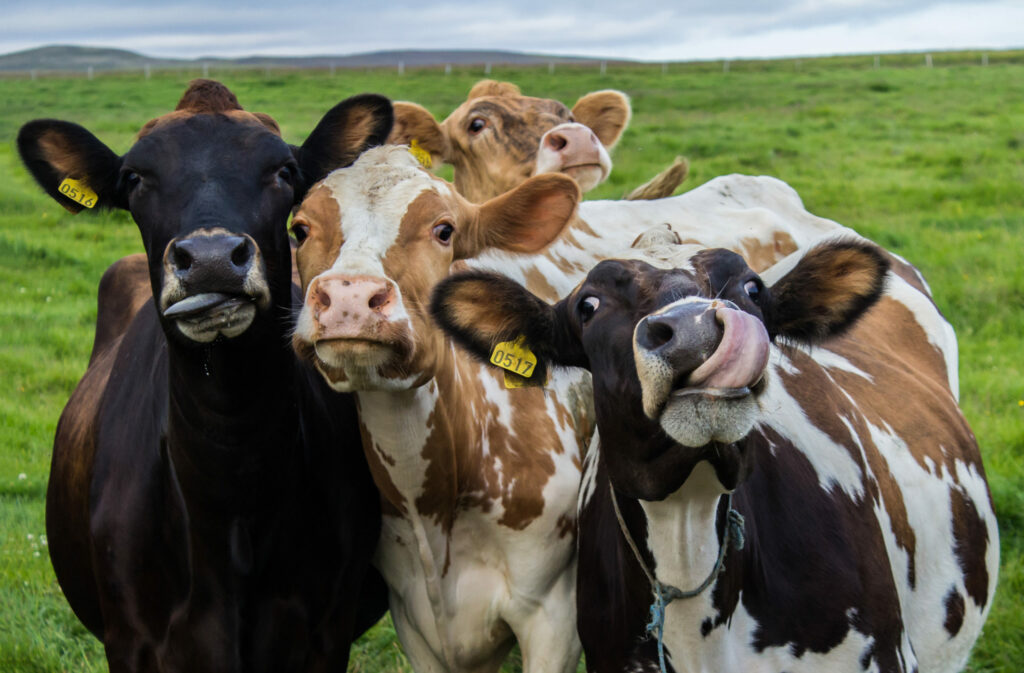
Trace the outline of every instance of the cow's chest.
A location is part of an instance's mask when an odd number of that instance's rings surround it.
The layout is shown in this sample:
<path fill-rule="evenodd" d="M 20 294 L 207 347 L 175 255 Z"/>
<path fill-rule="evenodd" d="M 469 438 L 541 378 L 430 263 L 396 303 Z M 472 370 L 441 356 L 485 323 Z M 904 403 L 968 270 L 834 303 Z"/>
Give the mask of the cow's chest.
<path fill-rule="evenodd" d="M 392 613 L 404 643 L 409 641 L 408 632 L 413 631 L 429 648 L 434 658 L 451 662 L 447 667 L 453 670 L 472 668 L 505 652 L 512 642 L 512 632 L 509 621 L 515 613 L 524 611 L 530 602 L 542 598 L 543 577 L 523 577 L 516 567 L 523 562 L 510 547 L 507 535 L 499 536 L 489 516 L 471 512 L 457 519 L 449 532 L 433 522 L 417 516 L 385 516 L 375 561 L 390 588 Z M 513 547 L 538 549 L 521 534 L 514 536 Z M 566 545 L 562 556 L 571 557 L 571 545 Z"/>

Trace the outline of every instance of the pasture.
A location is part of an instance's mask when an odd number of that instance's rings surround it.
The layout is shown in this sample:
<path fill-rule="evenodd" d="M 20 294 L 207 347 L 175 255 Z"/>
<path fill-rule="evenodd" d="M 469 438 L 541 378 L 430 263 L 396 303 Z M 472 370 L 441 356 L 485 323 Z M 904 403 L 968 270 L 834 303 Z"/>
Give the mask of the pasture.
<path fill-rule="evenodd" d="M 959 337 L 961 404 L 981 445 L 1001 530 L 1002 566 L 995 603 L 968 670 L 1013 673 L 1024 669 L 1024 262 L 1024 70 L 1019 53 L 992 54 L 984 68 L 978 55 L 935 55 L 931 69 L 918 57 L 883 57 L 875 69 L 871 56 L 733 63 L 726 72 L 721 63 L 609 66 L 603 77 L 597 68 L 493 68 L 489 76 L 516 82 L 527 95 L 555 97 L 570 105 L 582 94 L 604 88 L 617 88 L 632 96 L 633 120 L 613 154 L 613 176 L 589 198 L 617 198 L 684 154 L 691 162 L 690 175 L 680 190 L 690 189 L 718 175 L 735 172 L 778 176 L 797 189 L 810 211 L 852 227 L 920 267 Z M 142 248 L 135 226 L 125 213 L 70 215 L 36 188 L 17 157 L 13 139 L 20 125 L 39 116 L 66 119 L 84 125 L 115 150 L 125 151 L 142 123 L 170 109 L 195 72 L 156 72 L 148 81 L 139 74 L 0 79 L 0 359 L 4 385 L 0 391 L 0 671 L 105 671 L 102 647 L 76 621 L 55 582 L 45 546 L 44 500 L 53 434 L 59 413 L 85 368 L 92 342 L 97 281 L 110 262 Z M 289 142 L 300 143 L 325 110 L 348 95 L 369 91 L 420 103 L 442 118 L 460 103 L 484 69 L 455 69 L 447 77 L 442 70 L 305 72 L 209 71 L 233 90 L 245 108 L 272 114 Z M 389 624 L 384 621 L 361 640 L 350 669 L 359 671 L 408 671 Z"/>

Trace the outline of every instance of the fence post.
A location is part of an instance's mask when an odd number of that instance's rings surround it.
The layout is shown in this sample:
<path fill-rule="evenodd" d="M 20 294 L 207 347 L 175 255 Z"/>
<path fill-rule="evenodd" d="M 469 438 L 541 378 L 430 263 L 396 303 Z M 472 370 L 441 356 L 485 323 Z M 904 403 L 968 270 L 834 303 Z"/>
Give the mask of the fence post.
<path fill-rule="evenodd" d="M 151 67 L 148 63 L 144 65 L 144 78 L 148 81 L 151 77 Z"/>
<path fill-rule="evenodd" d="M 397 71 L 398 75 L 400 76 L 404 75 L 405 66 L 404 61 L 400 61 L 398 62 Z"/>
<path fill-rule="evenodd" d="M 982 60 L 981 62 L 983 66 L 987 66 L 989 61 L 988 54 L 983 52 L 982 56 Z"/>
<path fill-rule="evenodd" d="M 663 62 L 661 65 L 661 74 L 663 75 L 667 74 L 668 66 L 667 62 Z"/>
<path fill-rule="evenodd" d="M 450 76 L 452 71 L 452 68 L 451 64 L 446 64 L 445 67 L 444 72 L 445 76 Z"/>
<path fill-rule="evenodd" d="M 490 75 L 491 73 L 491 65 L 490 61 L 485 63 L 484 74 L 486 75 Z"/>
<path fill-rule="evenodd" d="M 729 72 L 729 63 L 726 59 L 723 62 L 723 73 L 725 73 Z"/>
<path fill-rule="evenodd" d="M 549 62 L 548 67 L 548 69 L 549 75 L 553 75 L 555 71 L 555 66 L 554 62 Z"/>
<path fill-rule="evenodd" d="M 89 80 L 92 80 L 94 76 L 94 70 L 93 66 L 89 65 L 87 69 L 87 76 Z"/>
<path fill-rule="evenodd" d="M 600 74 L 602 77 L 606 75 L 607 69 L 607 62 L 605 61 L 601 61 L 600 66 Z"/>
<path fill-rule="evenodd" d="M 30 77 L 31 81 L 35 81 L 37 78 L 37 72 L 35 69 L 31 69 L 30 72 Z"/>
<path fill-rule="evenodd" d="M 880 68 L 880 56 L 875 54 L 874 59 L 874 69 L 877 69 L 876 70 Z"/>
<path fill-rule="evenodd" d="M 329 68 L 331 77 L 332 76 L 334 76 L 336 72 L 336 65 L 334 61 L 331 61 Z"/>
<path fill-rule="evenodd" d="M 208 63 L 204 62 L 203 61 L 202 68 L 202 77 L 204 78 L 208 78 L 209 74 L 209 68 Z"/>
<path fill-rule="evenodd" d="M 927 54 L 926 53 L 925 58 L 926 67 L 930 68 L 933 67 L 932 56 L 931 54 Z"/>

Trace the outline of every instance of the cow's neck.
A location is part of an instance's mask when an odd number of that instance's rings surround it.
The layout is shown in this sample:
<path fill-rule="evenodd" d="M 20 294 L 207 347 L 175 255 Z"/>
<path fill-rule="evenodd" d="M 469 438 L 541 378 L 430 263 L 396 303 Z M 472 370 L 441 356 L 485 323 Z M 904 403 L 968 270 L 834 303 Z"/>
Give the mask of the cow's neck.
<path fill-rule="evenodd" d="M 282 321 L 280 329 L 256 325 L 240 337 L 202 347 L 185 347 L 172 341 L 168 344 L 169 396 L 166 449 L 191 518 L 201 515 L 212 523 L 223 520 L 225 526 L 240 516 L 250 517 L 266 505 L 287 480 L 289 463 L 297 458 L 290 449 L 298 429 L 297 410 L 289 401 L 294 400 L 294 357 L 287 348 Z"/>
<path fill-rule="evenodd" d="M 386 474 L 386 483 L 382 483 L 381 475 L 375 475 L 384 498 L 395 508 L 410 515 L 422 516 L 447 531 L 454 520 L 467 469 L 477 462 L 481 448 L 480 440 L 485 434 L 486 416 L 471 401 L 487 394 L 479 377 L 481 366 L 457 355 L 451 345 L 446 345 L 443 357 L 436 369 L 438 373 L 422 386 L 400 391 L 361 391 L 356 394 L 364 436 L 364 444 L 371 465 L 379 464 Z"/>
<path fill-rule="evenodd" d="M 639 501 L 647 519 L 648 536 L 647 542 L 655 560 L 654 574 L 661 583 L 670 584 L 683 591 L 690 591 L 703 583 L 715 567 L 721 545 L 717 526 L 718 512 L 725 491 L 708 461 L 701 461 L 680 488 L 662 501 Z"/>

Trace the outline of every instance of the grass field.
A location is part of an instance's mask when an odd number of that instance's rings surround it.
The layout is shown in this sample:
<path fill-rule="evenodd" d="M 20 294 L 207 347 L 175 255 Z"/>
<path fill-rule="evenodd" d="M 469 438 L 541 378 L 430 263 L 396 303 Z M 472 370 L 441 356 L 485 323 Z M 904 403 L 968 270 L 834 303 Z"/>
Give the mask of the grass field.
<path fill-rule="evenodd" d="M 983 68 L 978 54 L 935 54 L 929 69 L 920 55 L 883 56 L 877 69 L 871 57 L 744 62 L 659 66 L 610 66 L 604 77 L 595 69 L 493 69 L 490 76 L 517 82 L 526 94 L 558 98 L 571 105 L 581 94 L 614 87 L 631 95 L 635 117 L 615 152 L 613 177 L 590 196 L 613 199 L 646 180 L 680 153 L 691 160 L 686 190 L 724 173 L 770 174 L 796 187 L 810 211 L 848 225 L 918 265 L 960 338 L 961 403 L 983 450 L 1001 530 L 1002 568 L 995 604 L 970 664 L 970 671 L 1017 673 L 1024 669 L 1024 233 L 1024 54 L 993 53 Z M 81 78 L 0 78 L 0 372 L 0 672 L 106 671 L 101 646 L 77 623 L 54 580 L 44 537 L 44 499 L 53 433 L 58 415 L 85 367 L 93 337 L 96 286 L 104 269 L 120 256 L 142 250 L 135 226 L 125 214 L 70 216 L 35 187 L 17 159 L 13 140 L 20 124 L 37 117 L 66 118 L 84 125 L 117 151 L 125 151 L 142 123 L 172 107 L 189 80 L 200 73 L 165 72 L 146 80 L 139 74 Z M 483 70 L 456 69 L 449 77 L 440 70 L 329 72 L 210 72 L 230 86 L 246 108 L 273 114 L 290 142 L 301 142 L 323 112 L 340 99 L 366 90 L 420 103 L 442 117 L 460 103 Z M 388 624 L 382 623 L 361 640 L 350 669 L 371 672 L 408 670 Z"/>

